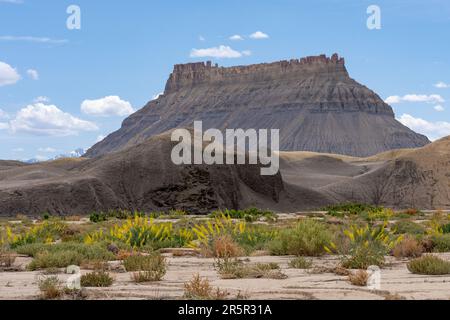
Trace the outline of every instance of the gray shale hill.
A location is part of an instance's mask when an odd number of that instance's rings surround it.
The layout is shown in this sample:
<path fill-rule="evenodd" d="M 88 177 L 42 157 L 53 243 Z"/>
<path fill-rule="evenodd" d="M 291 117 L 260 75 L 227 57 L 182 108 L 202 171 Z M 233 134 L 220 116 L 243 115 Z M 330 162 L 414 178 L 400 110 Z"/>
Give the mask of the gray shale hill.
<path fill-rule="evenodd" d="M 164 94 L 125 120 L 121 128 L 88 150 L 85 157 L 96 157 L 140 143 L 151 137 L 175 128 L 191 127 L 194 120 L 202 120 L 204 129 L 213 128 L 222 129 L 280 129 L 280 148 L 284 151 L 308 151 L 364 157 L 395 149 L 421 147 L 431 142 L 424 136 L 416 133 L 404 126 L 395 119 L 393 111 L 376 93 L 352 79 L 347 72 L 344 59 L 335 54 L 330 59 L 324 55 L 279 62 L 226 68 L 213 65 L 209 62 L 176 65 L 167 83 Z"/>

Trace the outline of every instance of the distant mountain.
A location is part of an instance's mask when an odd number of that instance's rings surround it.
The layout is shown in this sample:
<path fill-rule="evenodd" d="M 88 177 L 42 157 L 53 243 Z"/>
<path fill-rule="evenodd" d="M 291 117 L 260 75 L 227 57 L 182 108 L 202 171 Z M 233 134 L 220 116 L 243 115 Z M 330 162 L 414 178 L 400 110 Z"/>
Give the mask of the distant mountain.
<path fill-rule="evenodd" d="M 280 147 L 282 151 L 308 151 L 359 156 L 368 156 L 394 149 L 421 147 L 431 142 L 424 136 L 416 133 L 403 125 L 395 119 L 393 110 L 374 92 L 349 77 L 344 60 L 336 54 L 329 58 L 324 55 L 271 63 L 226 68 L 211 64 L 211 62 L 176 65 L 167 83 L 164 94 L 125 120 L 120 130 L 113 133 L 87 151 L 86 157 L 95 157 L 126 148 L 144 141 L 150 137 L 175 128 L 192 126 L 195 120 L 202 120 L 204 129 L 214 128 L 221 129 L 280 129 Z"/>
<path fill-rule="evenodd" d="M 50 161 L 65 158 L 79 158 L 83 156 L 86 152 L 86 150 L 82 148 L 79 148 L 75 150 L 65 154 L 61 154 L 51 158 L 43 160 L 44 159 L 39 159 L 35 158 L 24 161 L 25 163 L 32 164 L 48 161 Z"/>

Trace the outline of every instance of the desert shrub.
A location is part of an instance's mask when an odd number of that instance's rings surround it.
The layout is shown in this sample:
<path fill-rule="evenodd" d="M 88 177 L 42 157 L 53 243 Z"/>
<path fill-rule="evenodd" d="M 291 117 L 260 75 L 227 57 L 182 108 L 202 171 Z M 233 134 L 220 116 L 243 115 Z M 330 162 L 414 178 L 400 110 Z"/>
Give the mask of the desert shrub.
<path fill-rule="evenodd" d="M 230 210 L 226 209 L 213 212 L 210 216 L 213 218 L 219 218 L 225 216 L 234 219 L 244 219 L 248 222 L 253 222 L 258 220 L 261 218 L 265 218 L 268 220 L 272 221 L 276 220 L 276 215 L 270 211 L 266 211 L 255 208 L 250 208 L 243 210 Z"/>
<path fill-rule="evenodd" d="M 402 236 L 394 236 L 390 234 L 386 228 L 387 222 L 379 226 L 375 227 L 367 225 L 364 227 L 359 227 L 355 225 L 344 231 L 344 235 L 347 237 L 348 243 L 346 247 L 338 248 L 334 243 L 330 243 L 330 247 L 327 247 L 327 251 L 331 253 L 336 252 L 342 255 L 342 267 L 350 269 L 367 269 L 370 265 L 383 266 L 385 261 L 385 256 L 402 240 Z"/>
<path fill-rule="evenodd" d="M 360 215 L 364 213 L 382 211 L 383 209 L 382 207 L 378 207 L 365 204 L 353 203 L 344 203 L 346 204 L 341 204 L 329 206 L 323 209 L 325 210 L 323 211 L 327 211 L 329 215 L 335 216 L 342 217 L 346 215 Z"/>
<path fill-rule="evenodd" d="M 134 272 L 132 275 L 132 279 L 136 282 L 142 282 L 159 281 L 163 278 L 166 273 L 167 267 L 165 258 L 159 254 L 155 253 L 147 256 L 143 256 L 135 255 L 127 257 L 124 261 L 124 266 L 127 272 Z"/>
<path fill-rule="evenodd" d="M 313 266 L 313 262 L 311 259 L 307 259 L 303 257 L 297 257 L 289 262 L 289 266 L 292 268 L 297 269 L 309 269 Z"/>
<path fill-rule="evenodd" d="M 450 234 L 450 223 L 446 224 L 443 226 L 442 227 L 442 232 L 445 234 Z"/>
<path fill-rule="evenodd" d="M 203 246 L 201 247 L 203 255 L 207 257 L 225 258 L 242 256 L 243 252 L 243 249 L 239 247 L 239 246 L 233 239 L 230 235 L 221 235 L 216 238 L 210 239 L 207 246 Z"/>
<path fill-rule="evenodd" d="M 352 285 L 357 286 L 363 286 L 361 287 L 367 286 L 369 278 L 370 277 L 367 271 L 363 270 L 359 270 L 354 273 L 351 273 L 349 276 L 349 281 Z"/>
<path fill-rule="evenodd" d="M 10 268 L 14 263 L 16 259 L 16 257 L 15 253 L 11 252 L 10 251 L 5 249 L 0 246 L 0 268 Z"/>
<path fill-rule="evenodd" d="M 235 259 L 230 259 L 226 258 L 224 259 L 217 259 L 215 263 L 215 268 L 220 276 L 224 279 L 248 279 L 255 278 L 278 279 L 285 279 L 288 277 L 281 272 L 279 265 L 275 263 L 268 263 L 246 264 L 239 260 Z"/>
<path fill-rule="evenodd" d="M 426 229 L 423 225 L 407 220 L 402 220 L 395 223 L 392 228 L 395 234 L 401 234 L 422 235 L 426 233 Z"/>
<path fill-rule="evenodd" d="M 41 293 L 41 299 L 48 300 L 52 300 L 57 299 L 62 297 L 64 293 L 61 282 L 59 280 L 56 276 L 51 276 L 53 277 L 44 277 L 38 280 L 38 286 Z"/>
<path fill-rule="evenodd" d="M 112 285 L 114 281 L 114 280 L 110 275 L 110 274 L 102 270 L 100 271 L 95 271 L 81 276 L 81 286 L 86 287 L 108 287 Z"/>
<path fill-rule="evenodd" d="M 71 265 L 80 265 L 83 260 L 83 256 L 75 251 L 60 251 L 58 252 L 46 252 L 38 253 L 31 263 L 29 264 L 27 268 L 32 271 L 41 269 L 56 268 L 64 268 Z"/>
<path fill-rule="evenodd" d="M 199 300 L 224 300 L 229 294 L 228 292 L 220 290 L 219 288 L 213 288 L 210 283 L 208 279 L 202 279 L 197 273 L 192 280 L 184 284 L 184 297 L 188 299 Z"/>
<path fill-rule="evenodd" d="M 399 258 L 415 258 L 420 257 L 423 253 L 424 249 L 420 243 L 415 239 L 410 236 L 403 238 L 395 247 L 394 246 L 393 253 L 394 257 Z"/>
<path fill-rule="evenodd" d="M 450 252 L 450 234 L 438 234 L 440 235 L 435 235 L 431 237 L 432 243 L 433 243 L 433 247 L 435 252 Z"/>
<path fill-rule="evenodd" d="M 436 256 L 431 255 L 427 255 L 412 261 L 407 265 L 408 269 L 411 273 L 423 275 L 445 275 L 450 274 L 450 262 L 444 260 Z"/>
<path fill-rule="evenodd" d="M 278 236 L 269 246 L 272 254 L 277 255 L 315 256 L 322 256 L 325 252 L 325 247 L 330 243 L 332 236 L 330 232 L 323 223 L 308 219 L 300 222 L 293 228 L 281 230 Z"/>

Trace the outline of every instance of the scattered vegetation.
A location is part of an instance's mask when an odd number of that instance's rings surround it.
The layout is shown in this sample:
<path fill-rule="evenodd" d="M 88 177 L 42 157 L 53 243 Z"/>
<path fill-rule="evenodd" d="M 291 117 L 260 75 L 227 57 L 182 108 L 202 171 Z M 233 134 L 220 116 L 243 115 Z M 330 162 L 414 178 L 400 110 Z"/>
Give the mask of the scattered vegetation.
<path fill-rule="evenodd" d="M 332 239 L 331 233 L 324 224 L 310 219 L 306 219 L 298 223 L 295 227 L 282 230 L 272 242 L 269 247 L 273 255 L 285 255 L 308 256 L 320 256 L 326 253 L 325 249 Z"/>
<path fill-rule="evenodd" d="M 400 220 L 394 224 L 392 228 L 395 233 L 398 234 L 423 235 L 426 233 L 426 227 L 421 224 L 419 224 L 409 220 Z"/>
<path fill-rule="evenodd" d="M 8 268 L 12 267 L 16 259 L 16 254 L 5 249 L 0 247 L 0 268 Z"/>
<path fill-rule="evenodd" d="M 248 222 L 254 222 L 262 218 L 263 218 L 269 221 L 276 221 L 276 216 L 273 212 L 269 211 L 265 211 L 255 208 L 250 208 L 245 210 L 221 210 L 213 212 L 211 215 L 212 218 L 219 218 L 225 216 L 234 219 L 243 219 Z"/>
<path fill-rule="evenodd" d="M 210 283 L 208 279 L 202 279 L 198 273 L 192 280 L 184 284 L 184 290 L 185 288 L 184 296 L 185 298 L 195 300 L 222 300 L 226 299 L 229 295 L 228 291 L 223 291 L 218 288 L 213 288 Z"/>
<path fill-rule="evenodd" d="M 409 271 L 414 274 L 427 275 L 445 275 L 450 274 L 450 262 L 444 260 L 436 256 L 431 255 L 427 255 L 412 261 L 407 265 Z"/>
<path fill-rule="evenodd" d="M 339 217 L 343 217 L 347 215 L 362 215 L 363 213 L 376 212 L 382 211 L 383 209 L 382 207 L 378 207 L 365 204 L 355 203 L 344 203 L 346 204 L 341 204 L 329 206 L 323 210 L 327 211 L 329 215 Z"/>

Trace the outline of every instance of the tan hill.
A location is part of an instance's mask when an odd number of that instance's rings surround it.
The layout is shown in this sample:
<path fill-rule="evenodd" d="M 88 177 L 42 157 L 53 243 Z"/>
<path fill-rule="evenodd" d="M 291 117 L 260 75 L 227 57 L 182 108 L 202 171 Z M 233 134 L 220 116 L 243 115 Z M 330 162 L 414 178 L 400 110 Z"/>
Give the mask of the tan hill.
<path fill-rule="evenodd" d="M 226 68 L 214 66 L 210 63 L 195 63 L 176 65 L 168 80 L 164 94 L 125 120 L 121 128 L 88 150 L 86 157 L 94 157 L 106 154 L 144 141 L 150 137 L 178 127 L 191 127 L 195 120 L 203 121 L 204 128 L 231 129 L 280 129 L 280 148 L 284 151 L 308 151 L 359 156 L 368 156 L 394 149 L 421 147 L 429 143 L 427 138 L 414 132 L 401 124 L 395 119 L 393 111 L 376 93 L 352 79 L 346 69 L 344 59 L 335 54 L 330 59 L 324 55 L 271 63 Z"/>
<path fill-rule="evenodd" d="M 325 155 L 305 153 L 282 154 L 282 173 L 284 181 L 293 185 L 300 185 L 305 186 L 332 198 L 337 202 L 344 202 L 351 201 L 381 205 L 397 208 L 444 209 L 450 208 L 450 136 L 422 148 L 397 150 L 380 154 L 369 158 L 354 158 L 331 155 Z"/>

